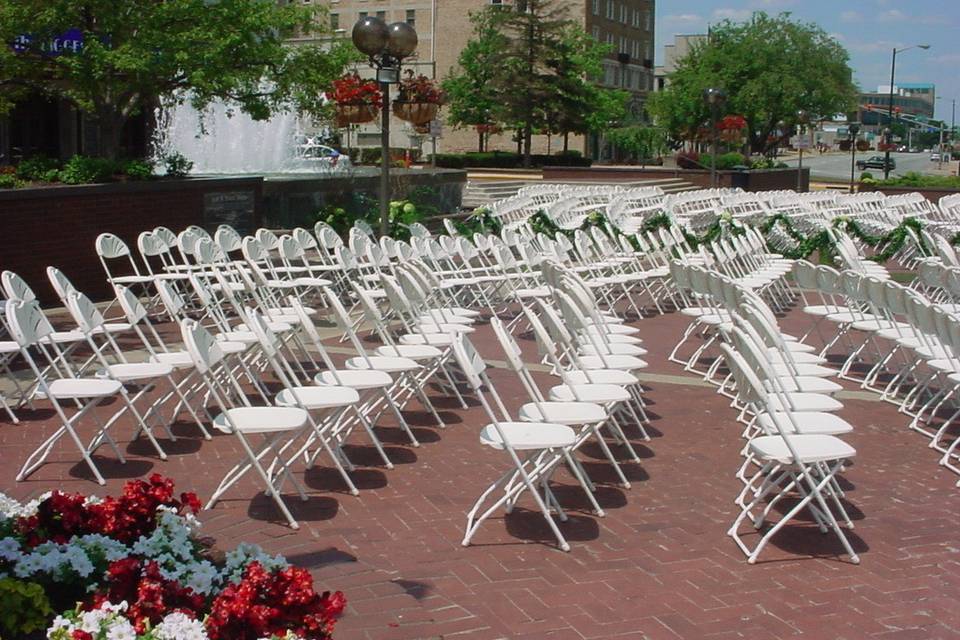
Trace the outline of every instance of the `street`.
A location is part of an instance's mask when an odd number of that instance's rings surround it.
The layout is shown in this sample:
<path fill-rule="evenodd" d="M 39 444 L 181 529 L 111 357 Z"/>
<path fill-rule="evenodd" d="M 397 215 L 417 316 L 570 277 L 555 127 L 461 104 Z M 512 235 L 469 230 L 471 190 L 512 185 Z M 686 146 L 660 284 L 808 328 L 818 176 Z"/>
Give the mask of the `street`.
<path fill-rule="evenodd" d="M 814 151 L 809 153 L 804 153 L 803 166 L 811 168 L 811 178 L 837 179 L 848 180 L 850 176 L 851 162 L 851 157 L 850 153 L 831 152 L 821 155 Z M 902 175 L 908 172 L 914 172 L 949 175 L 950 168 L 955 170 L 956 163 L 944 163 L 942 171 L 937 171 L 937 162 L 930 160 L 930 153 L 904 153 L 896 152 L 890 154 L 896 163 L 896 168 L 890 175 Z M 856 160 L 865 160 L 875 155 L 883 155 L 881 151 L 856 152 Z M 882 179 L 884 170 L 877 168 L 867 169 L 875 178 Z M 782 160 L 791 167 L 797 166 L 797 157 L 794 155 Z M 855 176 L 859 177 L 863 170 L 855 169 Z"/>

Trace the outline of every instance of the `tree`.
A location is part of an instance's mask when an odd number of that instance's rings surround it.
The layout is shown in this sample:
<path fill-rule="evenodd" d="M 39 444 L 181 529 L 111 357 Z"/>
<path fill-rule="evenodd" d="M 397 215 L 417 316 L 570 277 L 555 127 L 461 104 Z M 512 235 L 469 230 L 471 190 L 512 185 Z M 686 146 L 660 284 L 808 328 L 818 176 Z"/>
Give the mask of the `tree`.
<path fill-rule="evenodd" d="M 568 149 L 569 133 L 583 134 L 604 131 L 624 117 L 629 99 L 629 92 L 601 87 L 594 81 L 602 75 L 602 60 L 613 50 L 610 45 L 602 44 L 577 25 L 569 23 L 564 30 L 552 57 L 547 62 L 554 75 L 554 93 L 541 106 L 548 129 L 564 135 L 564 152 Z"/>
<path fill-rule="evenodd" d="M 794 21 L 787 12 L 772 18 L 764 12 L 757 12 L 743 24 L 725 21 L 713 27 L 707 42 L 695 47 L 679 63 L 677 70 L 669 76 L 669 84 L 664 91 L 652 95 L 647 107 L 658 123 L 676 137 L 692 140 L 711 116 L 702 98 L 703 89 L 720 86 L 727 94 L 725 113 L 741 113 L 747 121 L 749 141 L 753 150 L 765 150 L 770 136 L 780 121 L 793 122 L 798 109 L 823 116 L 850 111 L 855 103 L 856 90 L 848 63 L 849 55 L 842 45 L 815 24 Z"/>
<path fill-rule="evenodd" d="M 571 23 L 567 16 L 567 10 L 552 0 L 526 0 L 517 3 L 513 10 L 503 9 L 493 13 L 495 25 L 507 40 L 500 56 L 493 84 L 500 98 L 504 122 L 518 131 L 523 155 L 523 167 L 530 167 L 532 135 L 535 129 L 548 129 L 544 109 L 537 107 L 547 103 L 556 93 L 556 71 L 550 67 L 550 61 L 555 59 L 566 30 Z"/>
<path fill-rule="evenodd" d="M 645 126 L 630 126 L 610 130 L 605 135 L 606 140 L 625 152 L 631 157 L 641 163 L 661 156 L 667 151 L 667 143 L 664 131 L 658 128 Z"/>
<path fill-rule="evenodd" d="M 161 99 L 188 100 L 201 109 L 216 99 L 228 100 L 256 119 L 266 119 L 276 110 L 292 109 L 319 114 L 323 109 L 323 91 L 354 55 L 345 44 L 335 44 L 325 50 L 319 46 L 290 46 L 284 39 L 295 33 L 317 31 L 322 16 L 316 8 L 264 0 L 3 0 L 0 4 L 0 41 L 15 45 L 0 47 L 0 114 L 10 110 L 18 98 L 36 92 L 71 102 L 95 123 L 98 134 L 97 154 L 114 159 L 120 151 L 120 132 L 127 119 Z"/>
<path fill-rule="evenodd" d="M 442 85 L 447 95 L 448 121 L 455 126 L 478 126 L 478 151 L 483 152 L 486 136 L 485 131 L 499 123 L 500 101 L 494 82 L 502 52 L 506 45 L 506 39 L 497 27 L 495 14 L 501 9 L 492 8 L 471 14 L 474 36 L 466 45 L 458 58 L 459 70 L 452 70 Z"/>

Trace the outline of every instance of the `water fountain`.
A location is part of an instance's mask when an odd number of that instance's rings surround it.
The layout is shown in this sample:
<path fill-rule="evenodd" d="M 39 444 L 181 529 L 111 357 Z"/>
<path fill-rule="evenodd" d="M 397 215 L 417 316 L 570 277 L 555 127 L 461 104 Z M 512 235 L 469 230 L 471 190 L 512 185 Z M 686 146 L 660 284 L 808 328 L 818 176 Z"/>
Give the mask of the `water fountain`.
<path fill-rule="evenodd" d="M 167 154 L 178 152 L 194 163 L 192 173 L 200 175 L 277 174 L 341 174 L 350 168 L 349 160 L 345 155 L 333 160 L 330 149 L 317 142 L 319 136 L 307 133 L 304 121 L 294 113 L 278 113 L 268 120 L 257 122 L 238 108 L 217 101 L 201 112 L 186 102 L 157 110 L 157 125 L 153 146 L 157 166 L 162 169 L 163 163 L 159 160 Z"/>

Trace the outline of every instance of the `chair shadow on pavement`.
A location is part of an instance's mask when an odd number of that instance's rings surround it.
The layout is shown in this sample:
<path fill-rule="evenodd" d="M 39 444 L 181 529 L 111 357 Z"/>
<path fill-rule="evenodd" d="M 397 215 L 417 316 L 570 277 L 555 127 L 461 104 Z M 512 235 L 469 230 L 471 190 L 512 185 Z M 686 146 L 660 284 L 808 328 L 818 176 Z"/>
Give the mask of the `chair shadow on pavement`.
<path fill-rule="evenodd" d="M 556 546 L 556 539 L 542 513 L 538 510 L 517 505 L 512 513 L 503 515 L 502 519 L 510 536 L 522 541 L 542 543 L 552 546 Z M 556 516 L 554 518 L 561 532 L 568 542 L 580 542 L 596 540 L 600 535 L 600 526 L 594 517 L 567 512 L 568 520 L 562 523 Z M 484 539 L 484 531 L 482 527 L 472 544 L 482 544 Z M 486 522 L 485 526 L 495 529 L 500 518 L 492 518 Z"/>
<path fill-rule="evenodd" d="M 295 519 L 301 522 L 315 522 L 333 519 L 339 511 L 339 502 L 336 498 L 325 496 L 308 495 L 308 499 L 304 502 L 295 492 L 281 494 L 290 512 Z M 249 501 L 247 516 L 251 519 L 286 526 L 286 521 L 278 509 L 272 498 L 261 491 Z"/>
<path fill-rule="evenodd" d="M 307 488 L 319 491 L 343 493 L 348 494 L 348 488 L 340 474 L 334 467 L 315 466 L 304 473 L 304 483 Z M 359 491 L 382 489 L 388 485 L 387 475 L 379 469 L 358 468 L 348 474 Z"/>
<path fill-rule="evenodd" d="M 132 459 L 127 459 L 126 464 L 113 457 L 106 457 L 94 454 L 91 457 L 104 479 L 133 479 L 146 477 L 154 468 L 155 464 L 152 460 Z M 95 477 L 83 459 L 73 464 L 68 471 L 69 475 L 73 478 L 96 482 Z M 151 453 L 155 456 L 155 451 L 151 448 Z"/>

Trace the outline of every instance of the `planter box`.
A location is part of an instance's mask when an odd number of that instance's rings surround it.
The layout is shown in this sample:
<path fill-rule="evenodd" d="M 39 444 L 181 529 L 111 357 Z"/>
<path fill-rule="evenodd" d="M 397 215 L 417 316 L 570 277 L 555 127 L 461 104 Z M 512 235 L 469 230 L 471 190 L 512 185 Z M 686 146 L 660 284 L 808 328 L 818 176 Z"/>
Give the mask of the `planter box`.
<path fill-rule="evenodd" d="M 925 187 L 893 186 L 882 186 L 866 183 L 860 183 L 858 190 L 861 192 L 880 192 L 887 196 L 900 195 L 911 193 L 920 193 L 929 201 L 936 203 L 944 196 L 960 193 L 960 189 Z"/>
<path fill-rule="evenodd" d="M 126 242 L 140 263 L 136 240 L 141 232 L 165 225 L 177 232 L 192 224 L 203 226 L 212 232 L 221 223 L 235 225 L 241 232 L 253 230 L 260 226 L 261 177 L 239 178 L 195 178 L 73 186 L 58 186 L 0 191 L 0 235 L 4 244 L 0 259 L 0 268 L 15 271 L 33 287 L 42 303 L 59 303 L 47 280 L 46 266 L 55 266 L 62 270 L 78 289 L 97 301 L 113 297 L 94 249 L 95 238 L 102 232 L 115 233 Z"/>
<path fill-rule="evenodd" d="M 344 206 L 344 202 L 361 194 L 369 198 L 374 203 L 379 200 L 380 182 L 380 170 L 359 166 L 346 175 L 330 175 L 322 177 L 289 175 L 266 179 L 263 186 L 263 219 L 266 227 L 288 229 L 300 226 L 312 229 L 316 219 L 316 213 L 326 206 Z M 406 198 L 411 189 L 422 188 L 429 190 L 433 196 L 429 203 L 443 213 L 458 212 L 461 206 L 463 191 L 466 184 L 466 172 L 461 170 L 424 168 L 414 169 L 391 169 L 390 176 L 391 200 Z"/>
<path fill-rule="evenodd" d="M 543 180 L 561 182 L 566 180 L 591 181 L 629 182 L 648 180 L 682 180 L 707 189 L 710 185 L 710 171 L 654 167 L 595 167 L 590 168 L 572 167 L 543 167 Z M 718 187 L 739 187 L 746 191 L 763 191 L 789 189 L 797 189 L 797 168 L 765 169 L 740 171 L 724 170 L 717 170 Z M 802 188 L 805 191 L 809 189 L 809 168 L 803 167 Z"/>

